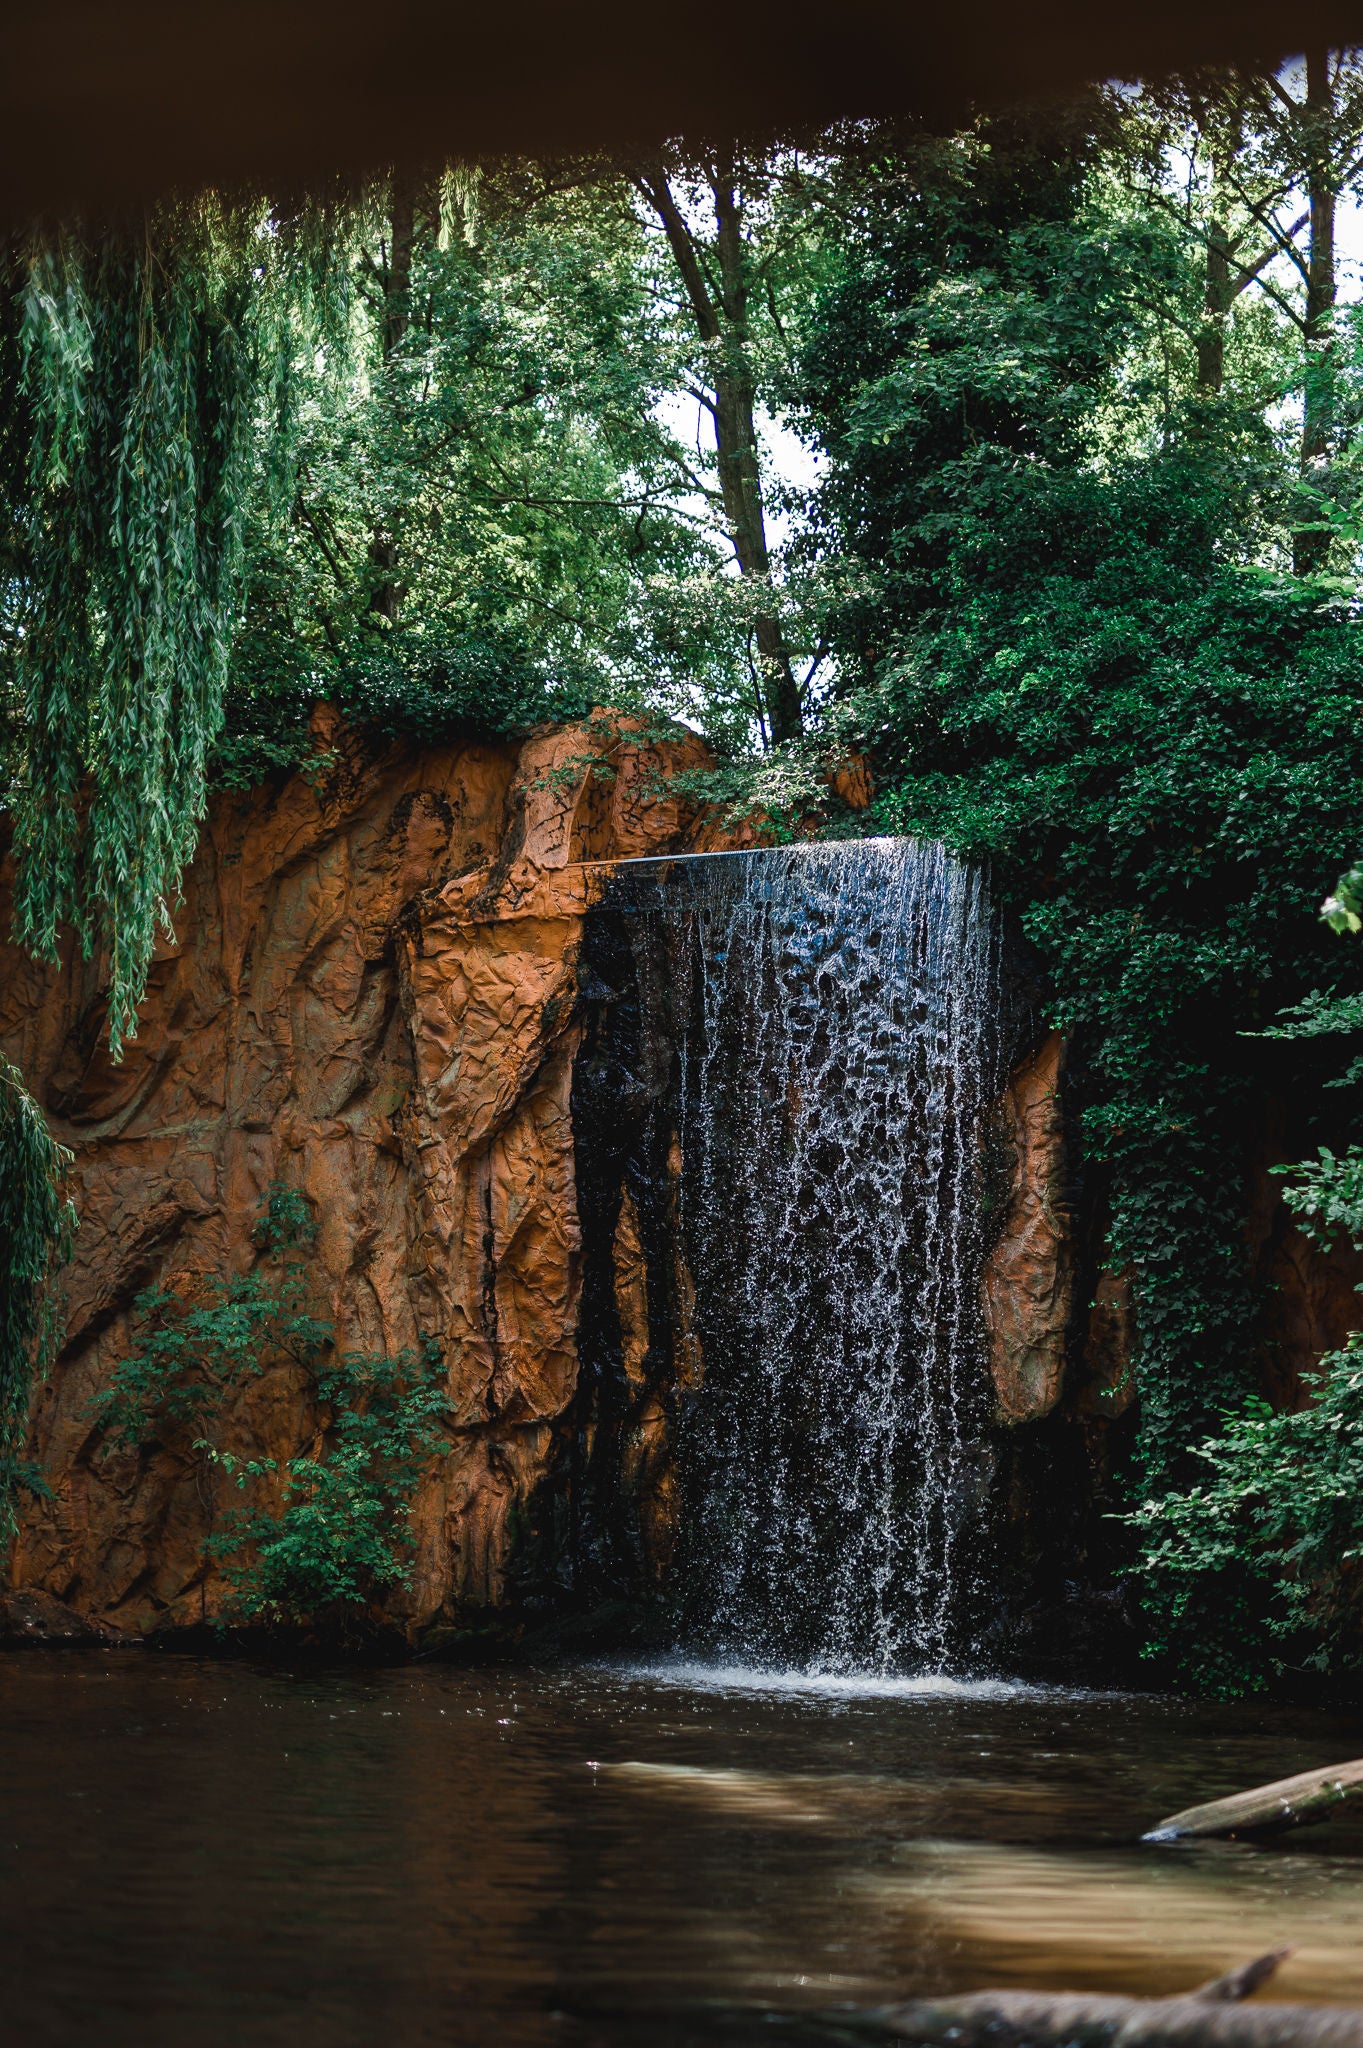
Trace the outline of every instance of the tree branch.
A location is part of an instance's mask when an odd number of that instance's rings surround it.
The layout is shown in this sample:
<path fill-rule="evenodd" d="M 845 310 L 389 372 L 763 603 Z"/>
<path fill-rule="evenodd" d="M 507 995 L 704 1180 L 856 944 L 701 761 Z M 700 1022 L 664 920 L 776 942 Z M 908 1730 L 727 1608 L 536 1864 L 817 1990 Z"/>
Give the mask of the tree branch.
<path fill-rule="evenodd" d="M 713 303 L 694 240 L 677 206 L 664 172 L 660 168 L 653 172 L 639 174 L 632 181 L 653 209 L 665 232 L 687 292 L 702 340 L 718 340 L 721 331 L 718 313 Z"/>

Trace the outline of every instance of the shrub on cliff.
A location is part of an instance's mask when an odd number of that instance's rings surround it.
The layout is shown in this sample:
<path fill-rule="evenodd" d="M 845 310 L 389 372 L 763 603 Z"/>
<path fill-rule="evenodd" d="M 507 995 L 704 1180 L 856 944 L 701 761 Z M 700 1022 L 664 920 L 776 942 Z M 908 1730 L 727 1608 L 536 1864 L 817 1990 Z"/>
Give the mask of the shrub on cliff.
<path fill-rule="evenodd" d="M 34 1377 L 43 1370 L 59 1326 L 60 1314 L 52 1283 L 69 1252 L 76 1219 L 64 1182 L 71 1155 L 53 1140 L 40 1110 L 13 1064 L 0 1055 L 0 1552 L 14 1533 L 17 1493 L 42 1490 L 41 1477 L 22 1457 Z"/>
<path fill-rule="evenodd" d="M 246 1496 L 268 1496 L 229 1511 L 207 1541 L 207 1553 L 222 1564 L 233 1595 L 231 1619 L 294 1627 L 361 1615 L 389 1589 L 408 1583 L 414 1545 L 409 1516 L 423 1469 L 445 1442 L 439 1424 L 449 1406 L 439 1354 L 429 1351 L 336 1359 L 316 1372 L 313 1391 L 321 1416 L 317 1440 L 306 1453 L 282 1463 L 271 1459 L 242 1459 L 223 1448 L 214 1449 L 214 1461 Z"/>
<path fill-rule="evenodd" d="M 410 1512 L 421 1474 L 444 1442 L 439 1424 L 448 1407 L 441 1361 L 431 1350 L 388 1357 L 335 1354 L 330 1325 L 312 1313 L 306 1259 L 317 1229 L 307 1202 L 298 1192 L 276 1183 L 266 1193 L 254 1238 L 262 1263 L 243 1274 L 209 1276 L 190 1287 L 154 1288 L 139 1296 L 136 1346 L 118 1364 L 95 1409 L 104 1431 L 104 1455 L 135 1452 L 154 1442 L 193 1460 L 209 1524 L 204 1556 L 221 1567 L 232 1595 L 223 1620 L 283 1627 L 352 1627 L 373 1616 L 384 1593 L 407 1582 L 414 1548 Z M 313 1417 L 308 1450 L 290 1459 L 244 1456 L 228 1442 L 239 1398 L 253 1379 L 290 1372 Z M 217 1478 L 222 1474 L 237 1497 L 223 1509 Z"/>

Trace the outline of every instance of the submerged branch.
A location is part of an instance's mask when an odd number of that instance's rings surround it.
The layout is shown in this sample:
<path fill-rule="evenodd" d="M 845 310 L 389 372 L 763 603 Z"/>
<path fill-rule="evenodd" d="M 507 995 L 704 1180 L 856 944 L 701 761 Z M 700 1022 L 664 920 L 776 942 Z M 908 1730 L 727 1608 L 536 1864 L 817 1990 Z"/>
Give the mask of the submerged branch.
<path fill-rule="evenodd" d="M 1182 1811 L 1162 1821 L 1143 1838 L 1149 1842 L 1274 1831 L 1296 1825 L 1318 1823 L 1330 1818 L 1343 1805 L 1363 1802 L 1363 1760 L 1356 1760 L 1299 1774 L 1216 1801 L 1204 1803 Z"/>
<path fill-rule="evenodd" d="M 1152 1999 L 1131 1996 L 1010 1991 L 986 1992 L 886 2009 L 865 2017 L 870 2037 L 920 2044 L 950 2043 L 959 2048 L 1089 2048 L 1205 2048 L 1363 2048 L 1363 2009 L 1240 2003 L 1272 1975 L 1289 1950 L 1281 1948 L 1186 1994 Z"/>

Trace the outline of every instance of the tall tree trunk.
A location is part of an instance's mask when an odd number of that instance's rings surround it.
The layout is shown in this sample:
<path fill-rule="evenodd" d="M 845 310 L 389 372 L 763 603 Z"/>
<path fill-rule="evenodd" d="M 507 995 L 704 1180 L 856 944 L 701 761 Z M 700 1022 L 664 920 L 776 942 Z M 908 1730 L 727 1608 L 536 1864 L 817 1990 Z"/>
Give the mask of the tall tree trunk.
<path fill-rule="evenodd" d="M 1205 270 L 1204 315 L 1196 346 L 1196 385 L 1199 395 L 1217 397 L 1223 388 L 1227 320 L 1233 299 L 1229 229 L 1214 213 L 1208 224 Z"/>
<path fill-rule="evenodd" d="M 755 384 L 750 355 L 747 266 L 733 152 L 721 151 L 708 178 L 715 207 L 718 297 L 660 165 L 637 180 L 665 231 L 702 339 L 716 350 L 710 374 L 715 395 L 713 413 L 720 498 L 741 576 L 769 581 L 771 571 L 755 421 Z M 804 727 L 801 700 L 781 622 L 774 612 L 759 611 L 754 622 L 764 719 L 770 738 L 779 744 L 799 737 Z"/>
<path fill-rule="evenodd" d="M 1196 343 L 1196 386 L 1199 396 L 1218 397 L 1223 388 L 1228 320 L 1236 294 L 1233 272 L 1234 243 L 1230 223 L 1234 203 L 1229 183 L 1242 133 L 1238 107 L 1216 120 L 1209 102 L 1202 101 L 1202 120 L 1209 144 L 1210 185 L 1204 273 L 1203 320 Z"/>
<path fill-rule="evenodd" d="M 741 573 L 770 580 L 770 567 L 754 411 L 755 393 L 749 353 L 748 294 L 745 256 L 733 158 L 728 152 L 718 155 L 712 187 L 715 202 L 720 279 L 726 328 L 720 367 L 716 379 L 716 446 L 721 494 Z M 800 697 L 780 620 L 773 615 L 758 615 L 755 628 L 770 734 L 778 743 L 799 737 L 803 726 Z"/>
<path fill-rule="evenodd" d="M 382 347 L 385 366 L 390 364 L 400 350 L 411 321 L 411 276 L 415 228 L 414 190 L 410 180 L 395 173 L 391 201 L 390 238 L 383 269 Z M 398 577 L 399 553 L 395 536 L 385 524 L 373 529 L 368 556 L 377 575 L 369 601 L 369 612 L 396 625 L 404 592 Z"/>
<path fill-rule="evenodd" d="M 1336 417 L 1336 367 L 1334 359 L 1334 321 L 1336 302 L 1335 223 L 1337 195 L 1333 153 L 1333 98 L 1327 49 L 1308 50 L 1306 107 L 1309 154 L 1308 195 L 1310 211 L 1308 269 L 1305 317 L 1306 355 L 1300 465 L 1303 478 L 1321 491 L 1326 485 Z M 1294 538 L 1294 568 L 1301 576 L 1323 568 L 1329 558 L 1329 531 L 1299 529 Z"/>

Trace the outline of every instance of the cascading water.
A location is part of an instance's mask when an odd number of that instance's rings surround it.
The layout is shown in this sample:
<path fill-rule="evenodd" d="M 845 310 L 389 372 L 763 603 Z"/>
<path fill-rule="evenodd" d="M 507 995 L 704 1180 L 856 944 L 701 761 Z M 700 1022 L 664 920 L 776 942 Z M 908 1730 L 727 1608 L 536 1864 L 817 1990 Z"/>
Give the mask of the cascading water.
<path fill-rule="evenodd" d="M 684 1640 L 715 1655 L 834 1671 L 938 1669 L 952 1661 L 960 1592 L 960 1531 L 978 1487 L 974 1454 L 986 1378 L 980 1305 L 982 1112 L 999 1091 L 998 940 L 980 876 L 933 845 L 887 839 L 670 860 L 632 892 L 651 966 L 641 977 L 645 1007 L 666 999 L 680 1059 L 681 1224 L 694 1285 L 702 1381 L 682 1402 L 677 1443 L 684 1497 L 680 1568 Z"/>

